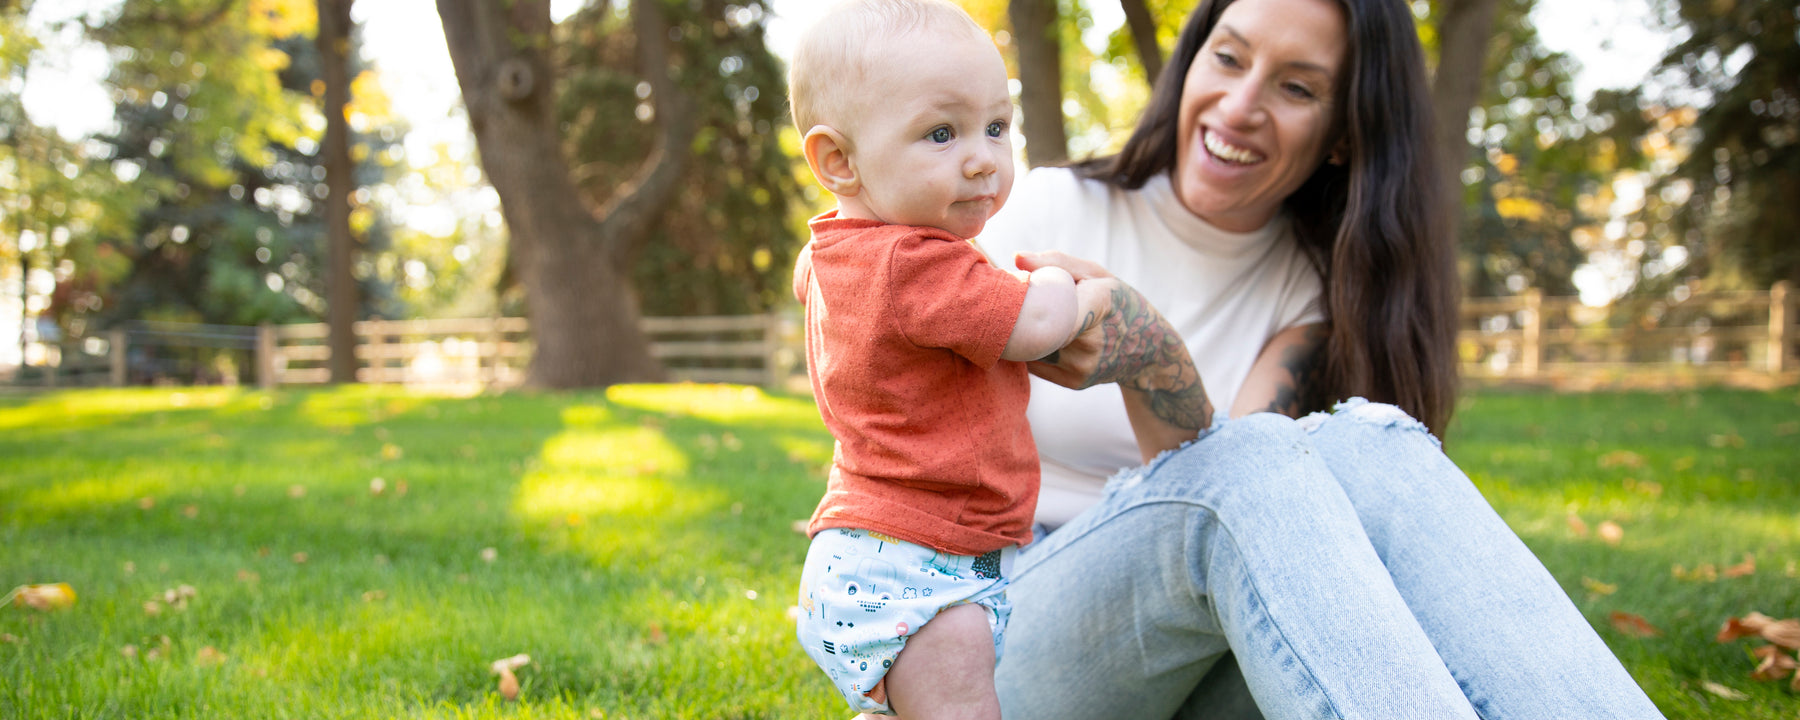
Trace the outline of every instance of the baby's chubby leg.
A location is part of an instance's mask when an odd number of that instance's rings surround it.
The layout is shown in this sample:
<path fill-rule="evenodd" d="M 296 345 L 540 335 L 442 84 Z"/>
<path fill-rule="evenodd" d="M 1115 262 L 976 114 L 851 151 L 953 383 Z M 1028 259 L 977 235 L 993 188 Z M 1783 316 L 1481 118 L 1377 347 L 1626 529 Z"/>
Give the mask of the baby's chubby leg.
<path fill-rule="evenodd" d="M 911 637 L 884 678 L 889 704 L 903 720 L 999 720 L 1001 715 L 994 684 L 994 641 L 985 607 L 975 604 L 961 604 L 943 610 Z"/>

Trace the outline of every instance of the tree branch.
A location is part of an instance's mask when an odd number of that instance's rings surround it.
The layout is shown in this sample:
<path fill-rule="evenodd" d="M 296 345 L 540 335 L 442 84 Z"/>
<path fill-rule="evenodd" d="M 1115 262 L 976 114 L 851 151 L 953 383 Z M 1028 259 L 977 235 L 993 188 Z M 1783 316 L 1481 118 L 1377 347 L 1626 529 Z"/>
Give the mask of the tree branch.
<path fill-rule="evenodd" d="M 665 44 L 668 33 L 667 22 L 657 0 L 632 0 L 631 7 L 640 70 L 650 85 L 655 114 L 660 129 L 658 145 L 633 178 L 618 190 L 600 211 L 603 249 L 609 258 L 619 261 L 634 255 L 648 240 L 647 225 L 674 194 L 691 154 L 691 144 L 697 132 L 697 120 L 692 101 L 677 87 L 671 76 Z"/>
<path fill-rule="evenodd" d="M 1120 0 L 1141 63 L 1145 71 L 1149 86 L 1154 87 L 1162 69 L 1163 61 L 1157 37 L 1157 25 L 1152 14 L 1144 0 Z"/>

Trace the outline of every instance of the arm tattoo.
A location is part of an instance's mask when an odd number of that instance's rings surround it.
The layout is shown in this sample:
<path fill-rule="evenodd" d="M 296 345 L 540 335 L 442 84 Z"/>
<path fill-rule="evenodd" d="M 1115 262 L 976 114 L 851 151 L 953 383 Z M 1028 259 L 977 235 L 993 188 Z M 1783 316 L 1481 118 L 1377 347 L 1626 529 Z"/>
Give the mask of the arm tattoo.
<path fill-rule="evenodd" d="M 1314 325 L 1307 329 L 1301 342 L 1292 344 L 1284 349 L 1280 363 L 1289 376 L 1286 381 L 1278 383 L 1275 394 L 1266 411 L 1297 417 L 1308 408 L 1309 400 L 1316 392 L 1323 361 L 1322 349 L 1328 333 L 1323 325 Z"/>
<path fill-rule="evenodd" d="M 1122 387 L 1146 392 L 1151 411 L 1160 419 L 1177 428 L 1199 431 L 1210 423 L 1213 409 L 1189 353 L 1178 332 L 1134 290 L 1122 284 L 1112 292 L 1113 312 L 1105 318 L 1104 337 L 1098 365 L 1090 383 L 1118 382 Z"/>

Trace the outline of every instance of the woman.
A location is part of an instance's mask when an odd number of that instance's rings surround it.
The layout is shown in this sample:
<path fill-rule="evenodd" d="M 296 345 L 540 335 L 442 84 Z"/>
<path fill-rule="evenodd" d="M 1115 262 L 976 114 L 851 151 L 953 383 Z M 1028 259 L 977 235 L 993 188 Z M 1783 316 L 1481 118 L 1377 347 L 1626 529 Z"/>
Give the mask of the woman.
<path fill-rule="evenodd" d="M 1052 264 L 1112 289 L 1114 307 L 1058 355 L 1033 365 L 1033 373 L 1077 392 L 1034 379 L 1030 418 L 1043 466 L 1039 540 L 1022 552 L 1010 595 L 1015 607 L 997 680 L 1007 718 L 1153 718 L 1217 716 L 1422 718 L 1661 717 L 1548 574 L 1441 451 L 1428 429 L 1442 431 L 1454 401 L 1454 266 L 1437 207 L 1421 49 L 1405 0 L 1203 0 L 1190 18 L 1136 131 L 1118 156 L 1029 174 L 981 238 L 991 256 L 1017 259 L 1023 269 Z M 1330 414 L 1299 415 L 1357 395 Z M 1149 463 L 1107 481 L 1114 469 Z"/>

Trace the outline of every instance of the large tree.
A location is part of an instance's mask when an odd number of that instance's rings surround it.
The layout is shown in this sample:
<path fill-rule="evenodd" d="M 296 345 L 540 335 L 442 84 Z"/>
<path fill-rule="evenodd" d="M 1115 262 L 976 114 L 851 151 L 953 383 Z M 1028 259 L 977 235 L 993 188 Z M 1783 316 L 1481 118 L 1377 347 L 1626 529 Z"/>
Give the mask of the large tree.
<path fill-rule="evenodd" d="M 352 0 L 316 0 L 317 18 L 316 47 L 322 70 L 323 112 L 327 123 L 321 151 L 326 176 L 323 218 L 327 240 L 326 277 L 330 357 L 329 368 L 331 382 L 355 382 L 357 363 L 354 353 L 356 345 L 354 327 L 360 304 L 353 272 L 355 246 L 350 221 L 350 195 L 355 189 L 349 139 L 349 124 L 346 115 L 350 94 L 349 60 Z"/>
<path fill-rule="evenodd" d="M 644 76 L 651 113 L 660 129 L 656 150 L 629 182 L 630 189 L 615 193 L 603 208 L 589 209 L 572 179 L 557 121 L 555 80 L 548 54 L 553 26 L 548 0 L 438 0 L 438 9 L 484 170 L 499 196 L 511 237 L 512 262 L 524 287 L 535 348 L 527 382 L 540 387 L 567 388 L 660 378 L 661 372 L 641 331 L 638 301 L 628 281 L 628 262 L 649 235 L 652 220 L 673 196 L 686 168 L 696 130 L 692 103 L 678 91 L 666 50 L 669 35 L 660 0 L 633 0 L 629 11 L 634 25 L 635 56 Z"/>
<path fill-rule="evenodd" d="M 1055 165 L 1068 160 L 1068 137 L 1064 126 L 1061 28 L 1057 0 L 1010 0 L 1008 11 L 1014 44 L 1017 49 L 1017 73 L 1020 84 L 1021 130 L 1025 140 L 1025 152 L 1031 166 Z"/>
<path fill-rule="evenodd" d="M 791 300 L 790 270 L 802 239 L 797 235 L 800 185 L 795 174 L 807 172 L 781 145 L 790 121 L 785 101 L 785 66 L 769 51 L 764 36 L 765 7 L 747 0 L 705 0 L 666 6 L 669 64 L 694 70 L 679 73 L 682 94 L 696 99 L 692 168 L 650 228 L 635 257 L 627 259 L 642 311 L 652 316 L 756 314 Z M 559 23 L 554 46 L 559 78 L 559 125 L 578 189 L 591 207 L 604 207 L 617 193 L 631 191 L 629 181 L 654 148 L 659 130 L 651 103 L 639 92 L 648 88 L 633 58 L 636 41 L 631 22 L 615 13 L 609 2 L 596 2 Z"/>

